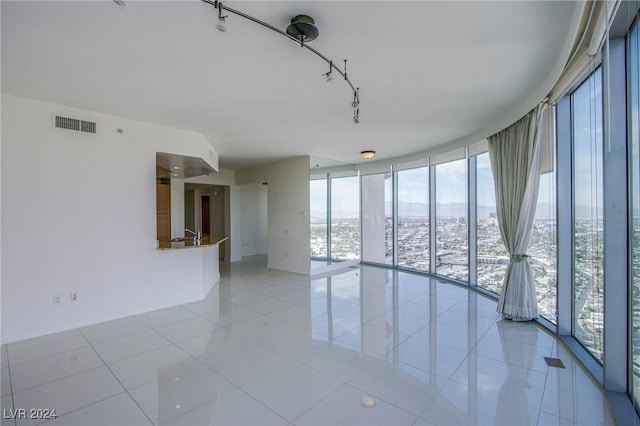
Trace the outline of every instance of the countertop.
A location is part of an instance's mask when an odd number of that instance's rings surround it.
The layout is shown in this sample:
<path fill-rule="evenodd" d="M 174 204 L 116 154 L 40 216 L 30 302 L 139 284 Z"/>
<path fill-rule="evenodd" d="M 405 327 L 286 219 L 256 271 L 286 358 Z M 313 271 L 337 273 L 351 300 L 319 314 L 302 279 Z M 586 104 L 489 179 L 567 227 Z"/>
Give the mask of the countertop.
<path fill-rule="evenodd" d="M 216 236 L 210 237 L 204 236 L 198 246 L 194 244 L 193 238 L 184 238 L 179 241 L 159 241 L 157 249 L 160 250 L 191 249 L 196 248 L 207 247 L 217 245 L 229 238 L 228 236 Z"/>

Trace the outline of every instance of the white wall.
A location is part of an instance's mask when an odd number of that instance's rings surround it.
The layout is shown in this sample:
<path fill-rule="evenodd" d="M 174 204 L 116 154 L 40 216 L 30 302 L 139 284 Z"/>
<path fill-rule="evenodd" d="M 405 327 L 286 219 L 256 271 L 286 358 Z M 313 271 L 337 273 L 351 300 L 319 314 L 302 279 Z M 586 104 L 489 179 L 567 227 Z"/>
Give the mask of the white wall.
<path fill-rule="evenodd" d="M 261 183 L 254 183 L 240 186 L 241 219 L 242 229 L 242 256 L 249 256 L 261 254 L 266 254 L 268 250 L 268 186 Z"/>
<path fill-rule="evenodd" d="M 2 343 L 14 341 L 200 299 L 217 282 L 217 248 L 162 251 L 156 249 L 156 214 L 155 181 L 156 151 L 203 158 L 217 168 L 217 155 L 207 140 L 198 134 L 122 118 L 2 94 L 2 151 L 1 166 L 2 226 L 1 241 L 2 250 L 1 293 Z M 51 123 L 53 113 L 97 122 L 97 135 L 54 128 Z M 61 294 L 62 304 L 53 305 L 53 294 Z M 70 292 L 78 292 L 78 301 L 70 303 Z M 204 280 L 204 275 L 216 277 L 211 281 Z"/>
<path fill-rule="evenodd" d="M 202 230 L 202 195 L 209 195 L 208 189 L 200 188 L 194 189 L 195 213 L 195 229 L 192 229 L 192 231 L 197 232 L 197 230 Z M 190 235 L 192 234 L 187 234 Z"/>
<path fill-rule="evenodd" d="M 309 205 L 309 157 L 305 156 L 278 162 L 263 166 L 239 170 L 236 171 L 236 185 L 255 183 L 268 182 L 268 267 L 303 274 L 310 274 L 310 240 Z"/>
<path fill-rule="evenodd" d="M 192 189 L 188 190 L 185 190 L 184 195 L 185 200 L 184 209 L 184 213 L 185 221 L 184 228 L 192 229 L 196 227 L 195 224 L 195 191 Z M 184 229 L 181 231 L 184 233 Z"/>
<path fill-rule="evenodd" d="M 175 178 L 171 180 L 171 237 L 181 237 L 184 235 L 185 223 L 185 201 L 184 180 Z"/>
<path fill-rule="evenodd" d="M 218 236 L 225 236 L 225 221 L 225 187 L 221 186 L 214 186 L 210 192 L 210 221 L 211 235 Z"/>
<path fill-rule="evenodd" d="M 239 194 L 239 187 L 235 186 L 228 187 L 229 197 L 228 197 L 230 213 L 230 220 L 226 222 L 229 227 L 230 245 L 227 246 L 226 255 L 231 262 L 240 261 L 242 257 L 241 248 L 242 229 L 241 220 L 238 220 L 239 214 L 241 210 L 241 206 Z"/>

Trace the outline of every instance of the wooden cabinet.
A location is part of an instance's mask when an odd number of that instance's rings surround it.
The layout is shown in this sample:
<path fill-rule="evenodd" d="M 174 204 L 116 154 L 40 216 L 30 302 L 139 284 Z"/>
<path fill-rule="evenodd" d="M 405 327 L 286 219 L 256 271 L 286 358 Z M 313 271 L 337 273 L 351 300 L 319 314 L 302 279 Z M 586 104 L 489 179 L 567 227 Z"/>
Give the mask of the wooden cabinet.
<path fill-rule="evenodd" d="M 171 238 L 171 192 L 170 179 L 166 179 L 158 178 L 156 184 L 156 199 L 157 221 L 157 239 L 161 241 L 169 241 Z"/>

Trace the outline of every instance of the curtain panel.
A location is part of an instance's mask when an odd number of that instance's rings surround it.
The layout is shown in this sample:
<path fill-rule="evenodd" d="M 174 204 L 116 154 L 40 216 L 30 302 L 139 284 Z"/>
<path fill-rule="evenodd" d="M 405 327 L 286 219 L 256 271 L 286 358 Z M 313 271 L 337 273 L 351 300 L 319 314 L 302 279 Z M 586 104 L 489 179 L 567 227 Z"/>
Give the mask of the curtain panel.
<path fill-rule="evenodd" d="M 491 166 L 495 184 L 495 194 L 498 222 L 503 242 L 510 256 L 510 260 L 505 276 L 497 310 L 505 318 L 517 321 L 527 321 L 538 317 L 537 300 L 534 278 L 529 262 L 527 251 L 531 237 L 537 202 L 540 178 L 540 155 L 541 139 L 544 133 L 541 129 L 542 121 L 547 105 L 541 104 L 513 125 L 502 131 L 488 138 Z"/>

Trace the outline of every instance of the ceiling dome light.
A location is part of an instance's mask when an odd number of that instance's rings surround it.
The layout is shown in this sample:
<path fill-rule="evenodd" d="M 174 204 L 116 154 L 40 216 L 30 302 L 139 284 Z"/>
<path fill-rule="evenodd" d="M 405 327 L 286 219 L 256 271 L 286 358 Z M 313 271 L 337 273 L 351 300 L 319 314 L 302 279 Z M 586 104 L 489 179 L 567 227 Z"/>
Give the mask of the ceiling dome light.
<path fill-rule="evenodd" d="M 368 395 L 366 395 L 361 399 L 361 403 L 364 407 L 371 408 L 375 406 L 375 399 L 372 397 Z"/>
<path fill-rule="evenodd" d="M 227 17 L 220 17 L 216 25 L 217 30 L 221 32 L 227 32 L 228 28 L 228 25 L 225 18 Z"/>
<path fill-rule="evenodd" d="M 376 153 L 376 151 L 370 150 L 364 150 L 366 151 L 361 151 L 361 154 L 363 158 L 368 160 L 372 158 L 373 158 Z"/>

